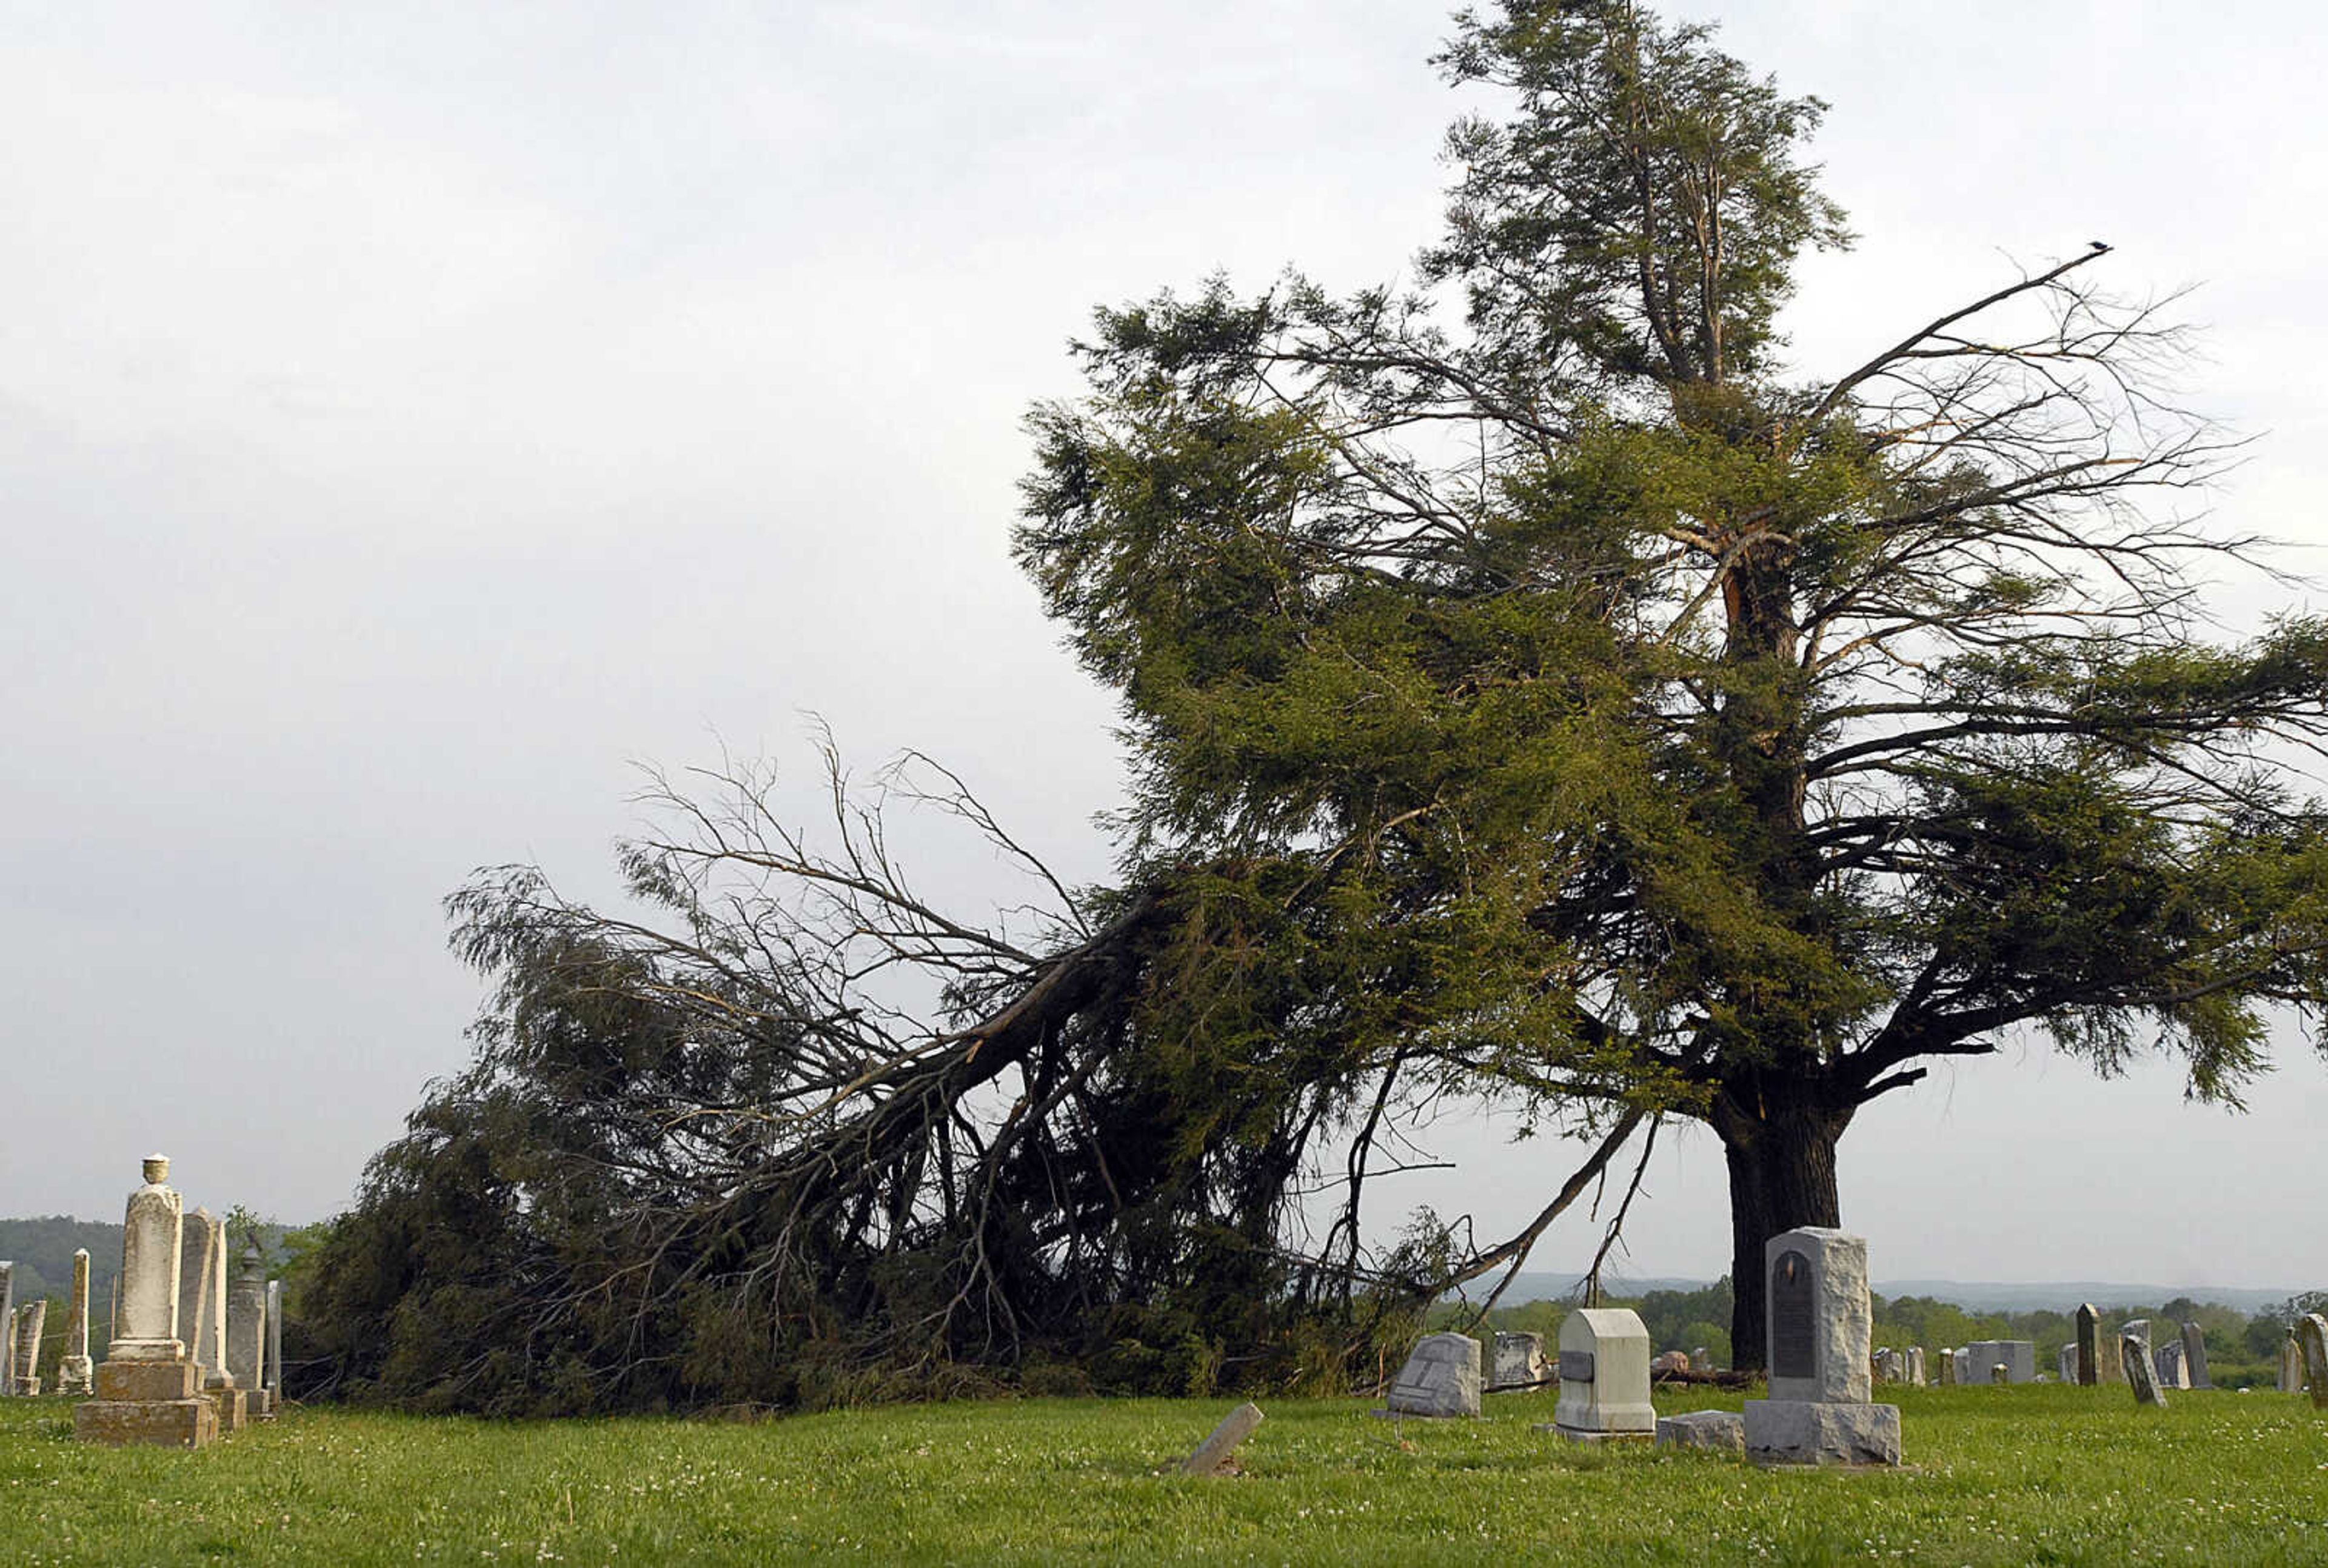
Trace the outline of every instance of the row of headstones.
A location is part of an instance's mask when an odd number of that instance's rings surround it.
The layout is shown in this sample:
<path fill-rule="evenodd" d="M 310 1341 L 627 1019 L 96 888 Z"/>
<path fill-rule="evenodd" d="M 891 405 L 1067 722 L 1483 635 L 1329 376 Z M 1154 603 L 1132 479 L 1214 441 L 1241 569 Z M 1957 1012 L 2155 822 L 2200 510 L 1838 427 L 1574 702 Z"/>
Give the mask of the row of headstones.
<path fill-rule="evenodd" d="M 48 1302 L 46 1297 L 19 1305 L 14 1302 L 14 1263 L 0 1260 L 0 1394 L 26 1397 L 38 1395 L 42 1388 L 38 1371 L 41 1347 L 46 1328 Z M 86 1248 L 74 1253 L 72 1285 L 66 1337 L 68 1347 L 59 1367 L 56 1392 L 61 1394 L 89 1393 L 90 1385 L 90 1363 L 88 1352 L 89 1263 Z"/>
<path fill-rule="evenodd" d="M 1773 1238 L 1765 1249 L 1769 1282 L 1767 1337 L 1769 1398 L 1746 1402 L 1744 1412 L 1703 1411 L 1660 1419 L 1651 1404 L 1649 1337 L 1638 1316 L 1628 1309 L 1591 1309 L 1570 1311 L 1561 1326 L 1556 1372 L 1560 1393 L 1550 1430 L 1579 1441 L 1653 1438 L 1661 1446 L 1729 1450 L 1767 1464 L 1898 1464 L 1901 1457 L 1899 1410 L 1871 1402 L 1871 1304 L 1864 1240 L 1829 1228 L 1806 1227 Z M 1381 1415 L 1433 1417 L 1476 1416 L 1480 1413 L 1479 1343 L 1466 1334 L 1445 1333 L 1425 1337 L 1394 1379 Z M 1531 1386 L 1544 1382 L 1539 1336 L 1498 1336 L 1497 1385 Z"/>
<path fill-rule="evenodd" d="M 2154 1388 L 2211 1389 L 2212 1385 L 2202 1330 L 2194 1321 L 2179 1324 L 2175 1335 L 2153 1346 L 2151 1319 L 2139 1318 L 2122 1324 L 2114 1333 L 2104 1327 L 2099 1310 L 2089 1302 L 2076 1310 L 2076 1339 L 2064 1346 L 2059 1366 L 2063 1378 L 2089 1385 L 2122 1381 L 2136 1388 L 2139 1398 L 2144 1382 Z M 2126 1347 L 2139 1345 L 2138 1356 Z"/>
<path fill-rule="evenodd" d="M 2181 1323 L 2178 1335 L 2150 1347 L 2151 1321 L 2142 1318 L 2126 1322 L 2119 1330 L 2120 1346 L 2129 1336 L 2144 1343 L 2152 1376 L 2158 1386 L 2184 1389 L 2212 1389 L 2202 1329 L 2194 1322 Z M 2129 1380 L 2124 1367 L 2123 1349 L 2114 1356 L 2098 1352 L 2096 1376 L 2085 1376 L 2085 1350 L 2079 1340 L 2062 1345 L 2056 1367 L 2062 1382 L 2089 1385 Z"/>
<path fill-rule="evenodd" d="M 108 1357 L 93 1368 L 93 1398 L 75 1406 L 75 1434 L 85 1441 L 196 1448 L 252 1419 L 272 1419 L 280 1391 L 281 1282 L 268 1281 L 257 1245 L 248 1246 L 229 1283 L 226 1223 L 202 1207 L 185 1214 L 181 1196 L 167 1185 L 169 1160 L 155 1154 L 143 1161 L 144 1184 L 128 1197 Z"/>

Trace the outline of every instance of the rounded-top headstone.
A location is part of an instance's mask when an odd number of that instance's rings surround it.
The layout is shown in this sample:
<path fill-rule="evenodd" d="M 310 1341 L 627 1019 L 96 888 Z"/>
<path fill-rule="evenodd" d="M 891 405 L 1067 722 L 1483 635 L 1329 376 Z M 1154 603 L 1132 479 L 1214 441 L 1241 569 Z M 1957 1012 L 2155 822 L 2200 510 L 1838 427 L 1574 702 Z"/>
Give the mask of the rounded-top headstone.
<path fill-rule="evenodd" d="M 167 1156 L 156 1153 L 145 1157 L 142 1162 L 144 1179 L 147 1185 L 157 1186 L 166 1183 L 169 1172 L 170 1161 Z"/>

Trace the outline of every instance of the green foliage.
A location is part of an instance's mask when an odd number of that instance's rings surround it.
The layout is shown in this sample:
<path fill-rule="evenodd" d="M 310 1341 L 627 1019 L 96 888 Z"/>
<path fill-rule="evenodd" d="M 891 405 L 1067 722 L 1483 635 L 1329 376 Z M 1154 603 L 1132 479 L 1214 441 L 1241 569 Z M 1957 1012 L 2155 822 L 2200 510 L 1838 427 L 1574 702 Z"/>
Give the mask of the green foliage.
<path fill-rule="evenodd" d="M 122 1235 L 120 1224 L 77 1220 L 64 1215 L 52 1216 L 0 1220 L 0 1257 L 14 1262 L 13 1289 L 18 1301 L 70 1291 L 74 1250 L 86 1248 L 90 1257 L 92 1302 L 107 1300 L 122 1256 Z"/>
<path fill-rule="evenodd" d="M 2268 1009 L 2328 1009 L 2328 812 L 2290 781 L 2285 758 L 2328 728 L 2328 620 L 2290 616 L 2238 644 L 2201 641 L 2191 607 L 2209 568 L 2250 544 L 2146 509 L 2209 477 L 2218 452 L 2152 379 L 2173 331 L 2082 281 L 2099 250 L 2010 282 L 1821 385 L 1793 380 L 1775 325 L 1802 250 L 1846 238 L 1805 150 L 1822 106 L 1786 96 L 1713 46 L 1709 27 L 1667 24 L 1619 0 L 1510 0 L 1462 14 L 1441 63 L 1457 83 L 1501 89 L 1505 114 L 1457 126 L 1449 227 L 1422 271 L 1464 296 L 1465 333 L 1435 324 L 1432 298 L 1370 290 L 1339 300 L 1296 276 L 1255 296 L 1222 281 L 1097 314 L 1080 354 L 1086 396 L 1037 409 L 1018 556 L 1093 673 L 1120 692 L 1134 777 L 1124 861 L 1133 881 L 1201 863 L 1252 913 L 1299 888 L 1295 918 L 1244 925 L 1235 963 L 1189 966 L 1157 1020 L 1167 1034 L 1224 1012 L 1265 1038 L 1275 1015 L 1332 1048 L 1298 1060 L 1350 1090 L 1408 1081 L 1560 1115 L 1622 1106 L 1705 1117 L 1726 1145 L 1740 1212 L 1740 1344 L 1760 1355 L 1760 1238 L 1795 1223 L 1835 1223 L 1833 1149 L 1860 1104 L 1924 1076 L 1923 1057 L 1984 1053 L 2030 1029 L 2108 1075 L 2153 1047 L 2181 1056 L 2193 1097 L 2232 1104 L 2263 1065 Z"/>

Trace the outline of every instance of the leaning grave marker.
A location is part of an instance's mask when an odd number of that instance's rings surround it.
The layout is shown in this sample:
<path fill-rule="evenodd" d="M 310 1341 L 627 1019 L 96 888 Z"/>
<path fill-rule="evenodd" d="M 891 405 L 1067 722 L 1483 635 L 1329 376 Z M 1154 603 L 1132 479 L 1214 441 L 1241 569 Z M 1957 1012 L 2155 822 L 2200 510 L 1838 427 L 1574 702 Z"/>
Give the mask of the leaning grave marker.
<path fill-rule="evenodd" d="M 2202 1328 L 2197 1322 L 2183 1322 L 2180 1328 L 2182 1366 L 2186 1377 L 2186 1386 L 2197 1389 L 2211 1389 L 2212 1385 L 2209 1370 Z"/>
<path fill-rule="evenodd" d="M 2316 1408 L 2328 1409 L 2328 1319 L 2318 1313 L 2309 1313 L 2299 1319 L 2295 1326 L 2295 1338 L 2301 1348 L 2305 1366 L 2305 1376 L 2312 1402 Z"/>
<path fill-rule="evenodd" d="M 2146 1347 L 2129 1324 L 2121 1336 L 2122 1360 L 2127 1381 L 2138 1404 L 2163 1407 L 2166 1403 L 2164 1391 L 2157 1381 Z"/>
<path fill-rule="evenodd" d="M 1479 1343 L 1469 1335 L 1450 1332 L 1429 1335 L 1420 1340 L 1394 1381 L 1379 1415 L 1440 1419 L 1478 1416 L 1482 1408 Z"/>
<path fill-rule="evenodd" d="M 14 1348 L 14 1364 L 18 1369 L 14 1390 L 16 1394 L 26 1397 L 37 1396 L 41 1391 L 41 1380 L 37 1374 L 40 1346 L 44 1329 L 48 1301 L 44 1298 L 28 1302 L 17 1309 L 11 1328 Z"/>
<path fill-rule="evenodd" d="M 1768 1398 L 1744 1403 L 1744 1441 L 1749 1457 L 1762 1464 L 1898 1464 L 1901 1457 L 1899 1407 L 1872 1403 L 1869 1351 L 1872 1318 L 1864 1239 L 1826 1227 L 1802 1227 L 1772 1238 L 1766 1244 Z"/>

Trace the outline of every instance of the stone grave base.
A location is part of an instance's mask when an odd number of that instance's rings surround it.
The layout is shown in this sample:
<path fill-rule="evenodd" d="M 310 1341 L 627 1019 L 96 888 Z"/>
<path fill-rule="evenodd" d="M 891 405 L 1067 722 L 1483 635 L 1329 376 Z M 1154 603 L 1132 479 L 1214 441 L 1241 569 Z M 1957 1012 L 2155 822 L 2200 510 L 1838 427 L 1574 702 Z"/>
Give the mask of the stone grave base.
<path fill-rule="evenodd" d="M 273 1390 L 258 1389 L 249 1391 L 249 1413 L 252 1420 L 262 1421 L 272 1421 L 276 1414 L 275 1395 Z"/>
<path fill-rule="evenodd" d="M 208 1398 L 193 1397 L 179 1400 L 93 1400 L 74 1406 L 74 1430 L 77 1440 L 113 1446 L 136 1444 L 189 1449 L 203 1447 L 218 1437 L 217 1408 Z"/>
<path fill-rule="evenodd" d="M 62 1358 L 60 1367 L 57 1392 L 61 1394 L 77 1394 L 87 1396 L 92 1392 L 92 1365 L 89 1357 L 83 1356 L 69 1356 Z"/>
<path fill-rule="evenodd" d="M 1764 1399 L 1745 1402 L 1741 1432 L 1746 1456 L 1760 1465 L 1899 1465 L 1901 1455 L 1900 1413 L 1897 1406 L 1871 1404 Z"/>
<path fill-rule="evenodd" d="M 37 1397 L 41 1392 L 42 1381 L 37 1376 L 29 1376 L 17 1377 L 15 1392 L 19 1397 Z"/>
<path fill-rule="evenodd" d="M 1572 1428 L 1552 1422 L 1532 1424 L 1531 1432 L 1553 1433 L 1571 1441 L 1586 1444 L 1650 1441 L 1653 1436 L 1651 1431 L 1603 1431 Z"/>
<path fill-rule="evenodd" d="M 1709 1410 L 1658 1418 L 1654 1440 L 1657 1448 L 1692 1449 L 1738 1454 L 1745 1450 L 1744 1416 L 1735 1412 Z"/>
<path fill-rule="evenodd" d="M 248 1391 L 238 1388 L 212 1386 L 203 1390 L 202 1397 L 213 1401 L 218 1408 L 218 1428 L 222 1434 L 241 1431 L 249 1422 Z"/>
<path fill-rule="evenodd" d="M 94 1380 L 97 1398 L 101 1401 L 122 1402 L 182 1401 L 198 1396 L 201 1369 L 192 1361 L 154 1361 L 109 1359 L 96 1367 Z"/>

